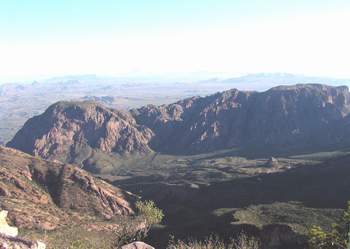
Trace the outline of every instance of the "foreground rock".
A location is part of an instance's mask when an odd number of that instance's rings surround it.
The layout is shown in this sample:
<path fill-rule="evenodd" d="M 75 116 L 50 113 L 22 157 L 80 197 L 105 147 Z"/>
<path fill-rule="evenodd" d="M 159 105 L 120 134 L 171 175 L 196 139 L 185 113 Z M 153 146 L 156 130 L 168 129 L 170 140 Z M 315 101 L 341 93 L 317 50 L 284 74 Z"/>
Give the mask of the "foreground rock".
<path fill-rule="evenodd" d="M 114 217 L 123 216 L 134 214 L 132 207 L 133 203 L 136 199 L 135 196 L 94 177 L 87 172 L 73 165 L 45 161 L 16 150 L 4 147 L 0 147 L 0 209 L 9 210 L 9 220 L 13 224 L 20 228 L 32 229 L 51 230 L 67 225 L 78 224 L 82 225 L 85 223 L 91 224 L 91 221 L 103 220 L 109 220 Z"/>
<path fill-rule="evenodd" d="M 121 249 L 155 249 L 155 248 L 143 242 L 138 241 L 122 246 Z"/>
<path fill-rule="evenodd" d="M 12 227 L 8 225 L 6 219 L 8 212 L 4 210 L 3 210 L 1 211 L 0 212 L 0 249 L 45 249 L 46 247 L 47 246 L 43 243 L 38 241 L 33 241 L 20 238 L 16 237 L 18 234 L 18 230 L 16 227 Z"/>
<path fill-rule="evenodd" d="M 38 241 L 33 241 L 25 239 L 9 236 L 5 235 L 0 233 L 0 249 L 45 249 L 46 247 L 47 246 L 43 243 Z"/>
<path fill-rule="evenodd" d="M 6 220 L 8 212 L 8 211 L 3 210 L 1 211 L 0 212 L 0 234 L 7 236 L 9 236 L 16 237 L 18 234 L 18 229 L 15 227 L 13 227 L 9 226 Z"/>
<path fill-rule="evenodd" d="M 33 241 L 21 238 L 14 237 L 5 235 L 0 233 L 0 248 L 3 249 L 46 249 L 46 245 L 43 243 L 39 241 Z"/>

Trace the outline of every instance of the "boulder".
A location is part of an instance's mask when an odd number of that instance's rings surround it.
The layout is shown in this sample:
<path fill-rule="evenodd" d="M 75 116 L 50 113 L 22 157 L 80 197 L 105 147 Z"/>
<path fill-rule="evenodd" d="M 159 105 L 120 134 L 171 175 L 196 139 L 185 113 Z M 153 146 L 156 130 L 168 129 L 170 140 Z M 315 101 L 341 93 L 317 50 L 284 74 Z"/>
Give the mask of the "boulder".
<path fill-rule="evenodd" d="M 122 246 L 121 249 L 155 249 L 155 248 L 143 242 L 138 241 Z"/>
<path fill-rule="evenodd" d="M 3 210 L 1 211 L 0 212 L 0 234 L 3 234 L 9 236 L 16 237 L 18 234 L 18 228 L 9 226 L 7 223 L 6 219 L 8 212 L 8 211 Z"/>
<path fill-rule="evenodd" d="M 33 241 L 17 237 L 18 233 L 18 228 L 16 227 L 12 227 L 7 224 L 6 217 L 7 217 L 8 211 L 3 210 L 1 211 L 0 212 L 0 249 L 45 249 L 46 247 L 47 246 L 43 243 L 38 241 Z"/>

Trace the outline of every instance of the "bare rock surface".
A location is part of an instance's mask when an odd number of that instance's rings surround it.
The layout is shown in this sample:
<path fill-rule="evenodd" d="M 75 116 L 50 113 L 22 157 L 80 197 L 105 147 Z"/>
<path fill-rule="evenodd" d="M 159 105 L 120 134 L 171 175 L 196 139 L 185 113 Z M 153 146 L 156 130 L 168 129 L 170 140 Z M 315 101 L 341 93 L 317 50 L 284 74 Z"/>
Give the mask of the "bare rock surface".
<path fill-rule="evenodd" d="M 122 246 L 121 249 L 155 249 L 155 248 L 143 242 L 138 241 Z"/>

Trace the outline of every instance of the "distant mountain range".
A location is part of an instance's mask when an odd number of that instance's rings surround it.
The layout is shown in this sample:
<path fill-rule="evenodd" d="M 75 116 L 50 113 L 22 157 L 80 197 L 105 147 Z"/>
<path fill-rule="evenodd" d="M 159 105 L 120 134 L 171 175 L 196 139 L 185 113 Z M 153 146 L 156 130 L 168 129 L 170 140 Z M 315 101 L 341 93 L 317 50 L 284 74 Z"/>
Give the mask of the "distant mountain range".
<path fill-rule="evenodd" d="M 255 74 L 249 74 L 237 77 L 221 78 L 215 78 L 204 80 L 199 83 L 207 83 L 212 84 L 216 82 L 218 84 L 227 84 L 239 89 L 252 90 L 256 90 L 260 91 L 269 89 L 278 85 L 304 84 L 308 84 L 312 83 L 332 85 L 334 86 L 339 85 L 350 85 L 350 79 L 341 79 L 326 77 L 322 77 L 301 75 L 285 73 L 259 73 Z"/>
<path fill-rule="evenodd" d="M 346 86 L 335 87 L 318 84 L 299 84 L 295 85 L 274 87 L 264 92 L 230 90 L 203 97 L 191 97 L 168 105 L 148 105 L 125 112 L 105 107 L 94 102 L 59 102 L 51 106 L 42 114 L 28 120 L 23 127 L 7 145 L 31 154 L 40 156 L 47 159 L 55 159 L 65 162 L 74 162 L 88 165 L 93 164 L 93 159 L 96 154 L 108 154 L 112 153 L 125 154 L 146 154 L 153 151 L 170 154 L 195 154 L 227 149 L 232 149 L 256 151 L 269 151 L 273 153 L 288 153 L 312 150 L 343 148 L 350 145 L 350 93 Z"/>

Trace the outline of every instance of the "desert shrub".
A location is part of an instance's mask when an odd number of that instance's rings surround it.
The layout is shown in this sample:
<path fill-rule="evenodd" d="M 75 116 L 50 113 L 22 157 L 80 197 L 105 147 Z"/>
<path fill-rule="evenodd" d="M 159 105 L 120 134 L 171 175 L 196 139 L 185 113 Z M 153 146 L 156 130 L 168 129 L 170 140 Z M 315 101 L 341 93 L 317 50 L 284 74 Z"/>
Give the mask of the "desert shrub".
<path fill-rule="evenodd" d="M 149 201 L 137 201 L 136 203 L 136 207 L 137 211 L 140 216 L 144 217 L 148 225 L 152 225 L 160 223 L 164 217 L 163 211 L 157 207 L 153 201 L 147 200 Z"/>
<path fill-rule="evenodd" d="M 331 228 L 327 231 L 318 226 L 312 226 L 309 230 L 309 245 L 311 249 L 345 249 L 349 248 L 349 243 L 350 243 L 349 239 L 350 213 L 350 202 L 348 202 L 347 208 L 344 212 L 342 221 L 338 224 L 335 223 L 331 225 Z"/>
<path fill-rule="evenodd" d="M 179 240 L 175 241 L 174 239 L 171 239 L 168 245 L 167 249 L 260 249 L 260 243 L 257 239 L 253 237 L 249 237 L 244 234 L 242 234 L 235 239 L 230 239 L 230 241 L 226 242 L 222 240 L 217 236 L 211 236 L 206 239 L 202 241 L 195 240 L 191 240 L 187 242 Z"/>
<path fill-rule="evenodd" d="M 152 225 L 157 224 L 161 222 L 164 216 L 163 211 L 157 207 L 153 201 L 147 200 L 149 201 L 136 201 L 136 207 L 138 216 L 132 221 L 127 221 L 120 225 L 121 228 L 116 233 L 115 243 L 114 244 L 117 248 L 121 246 L 132 242 L 136 240 L 142 240 L 147 236 L 150 229 Z M 140 226 L 143 222 L 144 224 Z"/>

